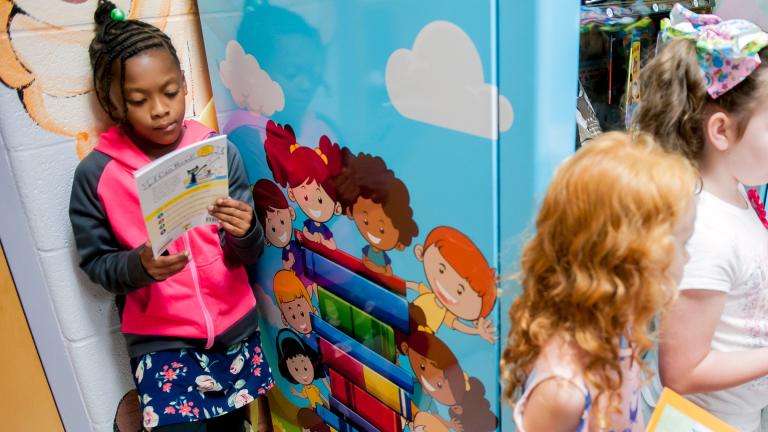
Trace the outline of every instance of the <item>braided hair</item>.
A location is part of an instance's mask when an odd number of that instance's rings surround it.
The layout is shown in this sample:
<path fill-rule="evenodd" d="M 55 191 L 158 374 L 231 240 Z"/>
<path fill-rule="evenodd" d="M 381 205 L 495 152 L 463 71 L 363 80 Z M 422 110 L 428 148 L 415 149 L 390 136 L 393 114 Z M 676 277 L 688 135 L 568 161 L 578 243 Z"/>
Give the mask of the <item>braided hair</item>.
<path fill-rule="evenodd" d="M 89 53 L 93 74 L 94 87 L 98 102 L 112 120 L 123 125 L 127 124 L 126 115 L 127 111 L 126 100 L 123 91 L 125 76 L 124 72 L 126 60 L 144 51 L 159 48 L 167 50 L 176 64 L 180 69 L 180 62 L 175 49 L 169 37 L 160 29 L 150 24 L 137 20 L 118 20 L 112 18 L 112 11 L 117 8 L 111 1 L 99 0 L 94 17 L 96 24 L 96 34 L 89 47 Z M 110 89 L 115 75 L 120 81 L 120 88 L 122 103 L 122 113 L 119 117 L 110 103 Z M 119 68 L 114 68 L 115 60 L 119 60 Z"/>

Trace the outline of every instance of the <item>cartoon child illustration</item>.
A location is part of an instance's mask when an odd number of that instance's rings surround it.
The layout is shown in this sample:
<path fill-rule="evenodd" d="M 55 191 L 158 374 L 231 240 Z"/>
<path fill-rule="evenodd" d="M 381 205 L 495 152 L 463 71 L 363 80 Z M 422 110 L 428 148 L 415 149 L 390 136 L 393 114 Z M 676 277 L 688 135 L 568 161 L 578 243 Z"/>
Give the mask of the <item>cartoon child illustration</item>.
<path fill-rule="evenodd" d="M 300 408 L 297 413 L 297 423 L 302 432 L 331 432 L 331 429 L 314 410 L 306 408 Z"/>
<path fill-rule="evenodd" d="M 312 303 L 310 295 L 306 287 L 295 273 L 291 270 L 280 270 L 274 275 L 273 282 L 273 289 L 278 308 L 280 309 L 284 324 L 302 334 L 309 335 L 312 331 L 312 327 L 310 313 L 317 314 L 317 310 Z"/>
<path fill-rule="evenodd" d="M 187 170 L 187 172 L 189 175 L 189 181 L 188 185 L 190 186 L 195 185 L 198 183 L 197 176 L 200 170 L 200 167 L 196 165 L 194 168 Z"/>
<path fill-rule="evenodd" d="M 489 265 L 480 251 L 469 238 L 454 228 L 441 226 L 432 230 L 428 235 L 424 244 L 415 246 L 414 252 L 418 260 L 422 262 L 429 285 L 409 281 L 405 285 L 420 294 L 412 303 L 423 311 L 426 321 L 419 326 L 419 330 L 436 333 L 443 323 L 456 330 L 467 334 L 478 335 L 490 343 L 494 343 L 497 338 L 496 329 L 491 320 L 486 318 L 493 308 L 496 298 L 496 288 L 495 271 Z M 473 325 L 466 324 L 458 319 L 470 321 Z"/>
<path fill-rule="evenodd" d="M 278 355 L 278 368 L 283 377 L 291 383 L 302 385 L 302 390 L 298 391 L 291 385 L 291 393 L 295 396 L 309 400 L 309 409 L 314 409 L 318 403 L 328 407 L 328 401 L 317 386 L 313 384 L 314 380 L 321 379 L 326 388 L 330 391 L 330 387 L 326 378 L 326 373 L 321 364 L 322 360 L 320 354 L 314 350 L 292 330 L 286 328 L 279 331 L 276 340 Z"/>
<path fill-rule="evenodd" d="M 409 193 L 404 183 L 394 175 L 393 171 L 388 169 L 383 159 L 364 153 L 354 154 L 345 147 L 342 151 L 342 170 L 335 180 L 339 201 L 345 214 L 354 221 L 360 233 L 369 244 L 362 249 L 362 261 L 366 268 L 377 273 L 392 275 L 391 261 L 386 252 L 395 249 L 402 251 L 418 233 L 418 227 L 413 218 L 413 211 L 410 206 Z"/>
<path fill-rule="evenodd" d="M 431 333 L 420 331 L 412 332 L 407 341 L 401 342 L 400 350 L 407 356 L 415 377 L 414 392 L 412 398 L 414 417 L 410 429 L 415 432 L 459 431 L 484 432 L 496 430 L 498 419 L 490 409 L 490 403 L 485 397 L 485 388 L 481 381 L 476 378 L 468 376 L 461 368 L 455 356 L 445 343 Z M 449 407 L 450 420 L 446 420 L 437 413 L 435 401 Z"/>
<path fill-rule="evenodd" d="M 304 271 L 303 255 L 299 243 L 292 239 L 293 232 L 292 223 L 296 217 L 296 213 L 287 201 L 278 185 L 268 179 L 261 179 L 252 186 L 252 193 L 255 205 L 255 211 L 259 220 L 265 231 L 265 243 L 283 249 L 282 258 L 284 269 L 292 269 L 297 276 L 302 276 Z"/>
<path fill-rule="evenodd" d="M 331 231 L 325 224 L 335 215 L 341 214 L 341 206 L 337 201 L 333 179 L 341 170 L 341 153 L 338 144 L 332 143 L 326 135 L 322 136 L 318 147 L 314 149 L 302 146 L 296 142 L 295 134 L 289 124 L 283 127 L 269 120 L 267 124 L 267 137 L 264 144 L 268 163 L 276 183 L 287 188 L 289 199 L 297 204 L 308 218 L 304 223 L 303 234 L 308 240 L 318 242 L 331 249 L 336 249 L 336 244 Z"/>

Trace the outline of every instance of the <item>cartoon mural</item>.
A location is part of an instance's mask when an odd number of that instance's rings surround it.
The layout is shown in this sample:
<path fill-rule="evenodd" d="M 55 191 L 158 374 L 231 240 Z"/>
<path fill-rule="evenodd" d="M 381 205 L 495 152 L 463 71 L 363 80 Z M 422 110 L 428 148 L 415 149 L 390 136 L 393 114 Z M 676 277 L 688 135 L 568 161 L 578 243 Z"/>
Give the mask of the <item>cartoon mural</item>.
<path fill-rule="evenodd" d="M 296 218 L 296 212 L 289 205 L 281 190 L 273 181 L 262 179 L 253 185 L 252 190 L 256 214 L 265 231 L 265 241 L 267 246 L 274 246 L 283 249 L 282 254 L 283 265 L 285 269 L 292 269 L 296 275 L 302 276 L 304 269 L 303 256 L 300 252 L 300 247 L 297 241 L 292 239 L 293 235 L 292 223 Z"/>
<path fill-rule="evenodd" d="M 496 340 L 496 329 L 487 318 L 494 306 L 496 297 L 496 282 L 493 268 L 490 268 L 482 254 L 468 237 L 452 227 L 437 227 L 427 237 L 424 245 L 418 245 L 413 249 L 417 259 L 423 263 L 429 286 L 415 282 L 407 282 L 405 286 L 418 292 L 418 296 L 412 303 L 419 309 L 418 313 L 411 313 L 411 319 L 416 322 L 418 330 L 436 333 L 442 324 L 467 334 L 476 334 L 493 344 Z M 471 321 L 474 325 L 467 325 L 458 319 Z"/>
<path fill-rule="evenodd" d="M 285 379 L 293 384 L 302 385 L 301 392 L 292 387 L 290 389 L 291 393 L 295 396 L 308 400 L 310 409 L 314 409 L 319 404 L 329 407 L 328 400 L 321 392 L 318 386 L 312 383 L 320 378 L 328 391 L 330 387 L 327 382 L 325 370 L 321 364 L 322 360 L 318 352 L 314 350 L 292 330 L 282 329 L 278 334 L 276 341 L 278 352 L 278 369 Z"/>
<path fill-rule="evenodd" d="M 338 144 L 332 143 L 328 137 L 324 135 L 320 138 L 318 146 L 313 149 L 298 143 L 294 132 L 290 124 L 284 127 L 271 121 L 267 123 L 267 137 L 264 144 L 268 164 L 277 183 L 286 188 L 290 201 L 295 202 L 307 217 L 303 225 L 302 233 L 307 239 L 321 244 L 330 249 L 336 249 L 336 244 L 331 231 L 326 225 L 334 215 L 341 215 L 341 206 L 338 202 L 336 190 L 333 179 L 341 170 L 341 153 Z"/>
<path fill-rule="evenodd" d="M 310 318 L 310 313 L 317 314 L 317 310 L 312 303 L 309 292 L 297 275 L 291 270 L 280 270 L 275 275 L 273 281 L 273 291 L 277 305 L 281 312 L 283 323 L 297 332 L 301 334 L 308 335 L 312 332 L 312 326 Z"/>
<path fill-rule="evenodd" d="M 97 0 L 43 2 L 34 0 L 0 0 L 0 82 L 17 91 L 27 113 L 39 126 L 53 133 L 74 138 L 77 143 L 77 154 L 82 159 L 96 143 L 98 133 L 107 128 L 108 118 L 98 106 L 93 90 L 92 75 L 87 49 L 93 37 L 92 22 Z M 189 89 L 187 104 L 189 115 L 199 115 L 211 97 L 207 71 L 204 66 L 203 55 L 195 20 L 169 20 L 168 16 L 194 12 L 195 2 L 190 0 L 178 1 L 165 0 L 151 1 L 129 0 L 115 0 L 116 5 L 129 13 L 129 19 L 146 19 L 169 34 L 178 50 Z"/>
<path fill-rule="evenodd" d="M 483 432 L 495 430 L 499 420 L 491 411 L 489 402 L 485 398 L 485 388 L 482 382 L 463 371 L 458 361 L 447 345 L 431 333 L 416 331 L 409 336 L 407 342 L 402 342 L 401 347 L 403 354 L 407 356 L 415 377 L 414 391 L 412 400 L 415 407 L 412 425 L 414 431 L 438 431 L 459 430 Z M 450 419 L 441 418 L 435 406 L 435 401 L 449 407 Z"/>
<path fill-rule="evenodd" d="M 513 109 L 507 98 L 498 94 L 497 87 L 485 82 L 480 56 L 471 38 L 457 25 L 444 21 L 435 21 L 425 26 L 416 37 L 411 50 L 401 48 L 391 54 L 386 66 L 386 80 L 387 90 L 394 106 L 403 116 L 414 120 L 487 138 L 497 138 L 499 130 L 506 131 L 511 127 L 513 119 Z M 498 113 L 492 112 L 498 106 Z"/>
<path fill-rule="evenodd" d="M 362 250 L 362 261 L 365 267 L 375 272 L 393 276 L 391 261 L 386 252 L 394 249 L 401 251 L 411 244 L 411 240 L 418 234 L 418 227 L 413 218 L 413 212 L 409 204 L 409 193 L 404 183 L 394 175 L 393 171 L 388 168 L 382 158 L 363 153 L 354 154 L 346 147 L 342 152 L 342 170 L 334 180 L 344 214 L 352 220 L 363 237 L 368 243 Z"/>
<path fill-rule="evenodd" d="M 383 431 L 387 432 L 492 431 L 499 427 L 498 375 L 488 365 L 498 363 L 497 257 L 492 211 L 496 197 L 492 187 L 495 140 L 512 125 L 513 106 L 488 79 L 492 47 L 485 19 L 489 11 L 454 2 L 455 14 L 435 22 L 426 8 L 407 18 L 403 35 L 356 42 L 354 34 L 373 38 L 385 33 L 352 28 L 352 15 L 375 28 L 380 16 L 359 5 L 338 12 L 331 26 L 324 11 L 301 9 L 302 1 L 280 8 L 281 2 L 246 1 L 229 3 L 229 15 L 211 2 L 199 2 L 214 95 L 225 132 L 241 152 L 251 181 L 256 213 L 265 228 L 267 248 L 259 266 L 252 271 L 262 308 L 271 317 L 261 328 L 275 344 L 264 348 L 267 358 L 278 365 L 281 375 L 271 397 L 273 422 L 283 430 Z M 378 130 L 376 141 L 365 131 Z M 382 134 L 381 123 L 391 130 Z"/>

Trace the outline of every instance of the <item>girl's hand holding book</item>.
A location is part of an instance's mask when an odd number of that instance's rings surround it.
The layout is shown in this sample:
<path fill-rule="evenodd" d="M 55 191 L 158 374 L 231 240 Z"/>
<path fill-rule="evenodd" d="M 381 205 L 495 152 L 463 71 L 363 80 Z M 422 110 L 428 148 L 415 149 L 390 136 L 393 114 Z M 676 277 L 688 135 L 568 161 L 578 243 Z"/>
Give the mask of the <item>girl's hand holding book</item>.
<path fill-rule="evenodd" d="M 214 205 L 208 207 L 209 213 L 213 216 L 219 219 L 221 227 L 228 233 L 236 237 L 244 237 L 250 230 L 253 218 L 253 210 L 250 205 L 244 202 L 230 198 L 219 198 Z"/>
<path fill-rule="evenodd" d="M 164 254 L 154 259 L 151 242 L 147 241 L 140 252 L 140 257 L 141 263 L 148 275 L 158 281 L 164 280 L 180 271 L 186 266 L 189 261 L 189 257 L 187 252 L 171 255 Z"/>

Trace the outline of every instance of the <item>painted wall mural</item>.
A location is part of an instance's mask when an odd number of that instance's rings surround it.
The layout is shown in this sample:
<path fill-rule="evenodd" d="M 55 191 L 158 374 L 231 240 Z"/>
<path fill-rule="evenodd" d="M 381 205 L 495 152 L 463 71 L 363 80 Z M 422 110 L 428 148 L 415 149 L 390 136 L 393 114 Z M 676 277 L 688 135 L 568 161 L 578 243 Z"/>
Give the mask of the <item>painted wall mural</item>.
<path fill-rule="evenodd" d="M 435 21 L 426 25 L 415 38 L 412 49 L 399 49 L 391 54 L 386 66 L 386 83 L 389 96 L 396 109 L 405 117 L 426 123 L 492 139 L 498 138 L 498 131 L 506 131 L 512 126 L 513 110 L 508 98 L 499 94 L 497 87 L 485 81 L 480 56 L 470 37 L 459 27 L 452 23 L 444 21 Z"/>
<path fill-rule="evenodd" d="M 78 157 L 83 158 L 97 142 L 98 133 L 106 128 L 108 119 L 99 108 L 93 92 L 93 86 L 88 54 L 88 47 L 93 37 L 92 21 L 97 0 L 68 0 L 50 1 L 28 0 L 0 0 L 0 82 L 17 91 L 27 113 L 39 126 L 53 133 L 70 137 L 76 140 Z M 179 1 L 163 0 L 115 0 L 116 5 L 127 11 L 130 19 L 144 19 L 162 29 L 171 36 L 178 51 L 190 90 L 187 101 L 188 115 L 200 114 L 211 95 L 198 32 L 195 20 L 168 19 L 169 17 L 196 12 L 194 2 L 190 0 Z"/>
<path fill-rule="evenodd" d="M 491 3 L 479 8 L 460 1 L 375 5 L 359 2 L 342 9 L 305 9 L 309 1 L 199 1 L 201 20 L 214 96 L 223 131 L 241 152 L 251 183 L 257 216 L 265 228 L 267 248 L 259 265 L 250 271 L 262 313 L 263 352 L 276 374 L 277 385 L 268 395 L 276 431 L 357 430 L 394 432 L 495 431 L 500 427 L 500 405 L 497 372 L 499 343 L 498 264 L 493 211 L 496 198 L 493 170 L 497 141 L 513 124 L 514 111 L 510 100 L 500 92 L 491 69 L 496 54 L 488 24 Z M 398 13 L 407 4 L 410 14 Z"/>

